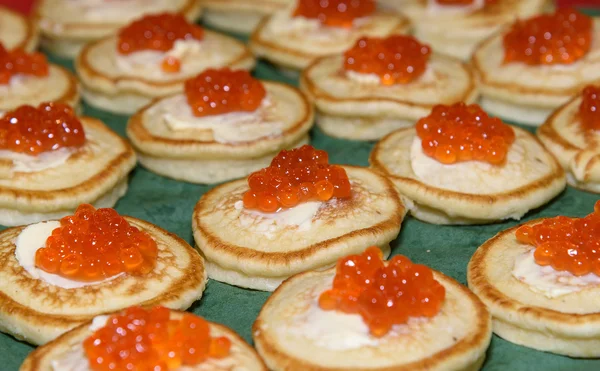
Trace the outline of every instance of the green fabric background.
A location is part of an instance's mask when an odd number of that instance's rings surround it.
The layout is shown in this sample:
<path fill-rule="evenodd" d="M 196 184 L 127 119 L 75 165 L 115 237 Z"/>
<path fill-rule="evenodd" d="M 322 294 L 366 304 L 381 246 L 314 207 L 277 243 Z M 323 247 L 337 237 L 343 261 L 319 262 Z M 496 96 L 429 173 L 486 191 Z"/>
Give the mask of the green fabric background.
<path fill-rule="evenodd" d="M 518 224 L 513 221 L 484 226 L 443 226 L 429 225 L 407 216 L 398 238 L 392 242 L 392 254 L 404 254 L 416 262 L 425 264 L 450 276 L 466 285 L 466 265 L 477 247 L 500 231 Z M 115 205 L 118 212 L 140 218 L 158 225 L 178 235 L 193 245 L 191 217 L 195 203 L 211 186 L 195 185 L 176 181 L 156 175 L 138 166 L 131 174 L 128 193 Z M 191 307 L 190 311 L 211 320 L 228 326 L 239 333 L 246 341 L 251 342 L 251 326 L 269 293 L 247 290 L 209 280 L 204 296 Z M 600 360 L 578 360 L 537 351 L 514 345 L 494 335 L 483 370 L 487 371 L 566 370 L 600 370 Z M 373 142 L 363 142 L 340 140 L 326 136 L 317 128 L 313 128 L 311 144 L 318 148 L 327 150 L 333 163 L 367 166 L 369 154 L 373 146 Z M 523 220 L 560 215 L 583 216 L 591 212 L 598 196 L 580 191 L 569 187 L 553 201 L 539 209 L 528 213 Z M 4 334 L 0 334 L 0 371 L 16 371 L 33 347 Z M 84 113 L 102 120 L 120 135 L 124 135 L 127 117 L 110 114 L 92 108 L 84 104 Z M 254 74 L 259 78 L 286 82 L 296 85 L 296 81 L 283 76 L 267 63 L 259 62 Z M 58 63 L 71 67 L 69 62 L 53 59 Z"/>

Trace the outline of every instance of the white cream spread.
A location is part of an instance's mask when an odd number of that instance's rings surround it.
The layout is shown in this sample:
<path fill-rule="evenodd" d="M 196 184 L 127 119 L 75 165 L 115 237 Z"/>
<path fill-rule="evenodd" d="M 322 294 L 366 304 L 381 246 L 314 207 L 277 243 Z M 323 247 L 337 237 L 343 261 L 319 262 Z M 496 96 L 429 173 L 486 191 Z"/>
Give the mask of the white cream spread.
<path fill-rule="evenodd" d="M 100 281 L 92 282 L 83 282 L 72 280 L 53 274 L 43 271 L 35 266 L 35 256 L 38 249 L 44 247 L 47 239 L 55 228 L 60 227 L 60 221 L 48 221 L 30 225 L 23 229 L 17 237 L 15 244 L 16 245 L 15 254 L 16 258 L 19 263 L 33 278 L 42 280 L 51 285 L 67 289 L 71 289 L 104 283 L 112 280 L 120 276 L 121 274 Z"/>
<path fill-rule="evenodd" d="M 13 164 L 12 171 L 15 172 L 23 172 L 27 173 L 32 172 L 37 172 L 63 165 L 72 154 L 76 152 L 76 149 L 66 147 L 62 147 L 54 151 L 43 152 L 36 156 L 32 156 L 7 150 L 0 150 L 0 159 L 6 159 L 11 160 Z"/>
<path fill-rule="evenodd" d="M 283 123 L 276 121 L 270 121 L 267 112 L 273 103 L 266 97 L 258 108 L 252 112 L 233 112 L 225 114 L 200 117 L 194 116 L 185 95 L 178 95 L 164 100 L 155 107 L 155 112 L 162 115 L 167 126 L 172 130 L 211 130 L 213 135 L 214 140 L 220 143 L 231 143 L 256 140 L 257 139 L 281 135 L 283 128 Z"/>
<path fill-rule="evenodd" d="M 468 5 L 444 5 L 440 4 L 435 0 L 428 0 L 427 3 L 427 8 L 426 8 L 428 15 L 449 15 L 466 14 L 471 13 L 484 7 L 485 4 L 485 0 L 476 0 L 472 3 Z"/>
<path fill-rule="evenodd" d="M 587 288 L 600 285 L 600 278 L 592 273 L 582 276 L 576 276 L 567 271 L 557 271 L 550 266 L 540 266 L 535 262 L 534 253 L 534 248 L 529 251 L 522 254 L 516 259 L 512 274 L 515 278 L 528 286 L 533 291 L 544 295 L 549 298 L 553 298 L 580 291 Z"/>
<path fill-rule="evenodd" d="M 305 35 L 309 38 L 315 41 L 329 41 L 343 39 L 347 38 L 352 29 L 340 27 L 329 27 L 322 24 L 319 20 L 300 16 L 291 17 L 289 14 L 283 13 L 276 13 L 268 24 L 269 31 L 277 33 L 281 33 Z M 365 18 L 355 20 L 353 23 L 357 26 L 365 22 Z"/>
<path fill-rule="evenodd" d="M 233 205 L 237 210 L 241 210 L 240 219 L 241 226 L 246 227 L 252 226 L 260 232 L 266 232 L 266 237 L 270 236 L 269 232 L 273 232 L 280 228 L 288 226 L 297 226 L 299 231 L 305 231 L 310 229 L 314 218 L 320 208 L 324 203 L 320 201 L 313 201 L 301 203 L 292 208 L 286 209 L 281 209 L 273 213 L 265 213 L 255 210 L 248 210 L 244 209 L 243 202 L 239 201 Z"/>
<path fill-rule="evenodd" d="M 51 364 L 53 371 L 90 371 L 89 363 L 83 349 L 82 343 L 77 343 L 70 348 L 67 352 L 63 353 L 59 359 L 52 360 Z M 101 315 L 93 318 L 92 323 L 89 327 L 90 331 L 94 332 L 105 326 L 109 318 L 109 315 Z"/>
<path fill-rule="evenodd" d="M 348 79 L 361 84 L 372 85 L 380 85 L 381 81 L 380 77 L 376 74 L 372 73 L 361 73 L 349 70 L 345 70 L 345 75 Z M 433 82 L 436 80 L 436 76 L 435 72 L 431 66 L 427 66 L 427 67 L 421 76 L 418 77 L 415 81 L 420 83 Z M 398 85 L 391 85 L 392 87 Z"/>

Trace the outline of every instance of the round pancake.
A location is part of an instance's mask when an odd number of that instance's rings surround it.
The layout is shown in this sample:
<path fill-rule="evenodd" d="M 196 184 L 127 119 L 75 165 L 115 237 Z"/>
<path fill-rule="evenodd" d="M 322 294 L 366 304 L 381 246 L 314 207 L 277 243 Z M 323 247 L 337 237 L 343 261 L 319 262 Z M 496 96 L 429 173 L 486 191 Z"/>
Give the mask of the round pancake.
<path fill-rule="evenodd" d="M 130 217 L 125 217 L 130 224 L 150 234 L 156 242 L 159 252 L 156 265 L 153 271 L 143 276 L 122 275 L 110 281 L 95 285 L 72 289 L 65 289 L 34 278 L 20 266 L 15 257 L 15 240 L 24 227 L 15 227 L 0 232 L 0 277 L 3 284 L 0 288 L 0 331 L 11 334 L 18 339 L 37 345 L 47 343 L 60 335 L 98 315 L 110 313 L 135 305 L 153 306 L 160 305 L 175 309 L 186 309 L 202 296 L 206 281 L 206 275 L 203 259 L 182 239 L 150 223 Z"/>
<path fill-rule="evenodd" d="M 567 183 L 572 186 L 589 192 L 600 193 L 600 138 L 596 132 L 587 132 L 581 129 L 578 113 L 582 98 L 578 95 L 554 112 L 546 122 L 538 129 L 537 134 L 539 138 L 549 151 L 553 153 L 559 162 L 567 172 Z"/>
<path fill-rule="evenodd" d="M 484 362 L 486 350 L 491 340 L 491 321 L 489 313 L 478 298 L 466 288 L 447 276 L 434 271 L 434 277 L 446 288 L 446 297 L 439 314 L 431 319 L 394 327 L 390 333 L 379 340 L 376 345 L 364 345 L 349 349 L 331 349 L 304 335 L 301 331 L 304 324 L 309 322 L 309 317 L 302 322 L 302 317 L 317 301 L 320 293 L 331 287 L 335 269 L 324 271 L 312 271 L 299 274 L 285 281 L 266 302 L 253 326 L 253 337 L 257 350 L 271 370 L 304 370 L 308 371 L 359 370 L 387 371 L 440 370 L 478 370 Z"/>
<path fill-rule="evenodd" d="M 32 53 L 37 47 L 39 39 L 38 28 L 34 20 L 26 17 L 20 13 L 6 7 L 0 6 L 0 41 L 7 50 L 19 48 Z"/>
<path fill-rule="evenodd" d="M 378 37 L 383 37 L 388 35 L 408 32 L 410 25 L 409 21 L 404 16 L 397 14 L 376 13 L 371 16 L 363 18 L 356 26 L 349 30 L 330 27 L 319 27 L 315 29 L 310 28 L 316 20 L 308 20 L 302 17 L 291 18 L 292 8 L 275 14 L 262 20 L 251 36 L 249 42 L 250 47 L 257 57 L 262 57 L 281 67 L 294 70 L 301 70 L 305 68 L 316 59 L 320 57 L 338 54 L 353 46 L 358 39 L 365 36 Z M 324 37 L 318 37 L 324 30 L 329 33 Z"/>
<path fill-rule="evenodd" d="M 522 158 L 514 160 L 520 172 L 508 171 L 500 176 L 506 178 L 495 182 L 495 189 L 491 190 L 481 186 L 477 191 L 460 191 L 467 187 L 476 186 L 475 181 L 467 171 L 476 176 L 480 168 L 468 169 L 463 168 L 448 172 L 456 175 L 461 174 L 462 183 L 453 184 L 444 179 L 442 174 L 436 174 L 435 169 L 428 173 L 427 180 L 416 175 L 411 163 L 411 147 L 417 131 L 413 128 L 401 129 L 390 134 L 377 143 L 370 156 L 370 165 L 380 171 L 391 179 L 400 193 L 403 200 L 414 217 L 423 221 L 435 224 L 476 224 L 489 223 L 504 219 L 519 219 L 528 211 L 544 204 L 561 192 L 566 184 L 564 171 L 557 161 L 533 135 L 522 129 L 513 127 L 517 138 L 511 149 L 519 150 Z M 465 166 L 487 166 L 474 161 L 442 166 L 460 167 Z M 526 181 L 523 175 L 527 171 L 534 172 L 535 177 Z M 492 168 L 488 171 L 493 174 L 496 170 Z M 508 158 L 512 158 L 509 151 Z"/>
<path fill-rule="evenodd" d="M 318 111 L 317 125 L 327 134 L 331 136 L 359 140 L 376 140 L 399 128 L 411 126 L 419 119 L 427 115 L 436 104 L 451 104 L 459 102 L 473 103 L 478 96 L 474 75 L 468 65 L 454 58 L 432 53 L 426 72 L 419 78 L 411 83 L 383 86 L 377 83 L 360 83 L 347 77 L 343 68 L 344 60 L 343 56 L 324 57 L 317 60 L 301 73 L 300 84 L 301 88 L 313 100 Z"/>
<path fill-rule="evenodd" d="M 555 109 L 567 102 L 573 96 L 579 93 L 585 85 L 600 79 L 600 18 L 596 17 L 594 21 L 592 46 L 588 54 L 578 61 L 570 65 L 544 66 L 529 66 L 523 63 L 503 63 L 504 55 L 503 36 L 502 32 L 487 39 L 479 45 L 474 53 L 471 61 L 479 83 L 479 88 L 482 96 L 481 105 L 488 113 L 519 123 L 537 126 L 541 125 Z"/>
<path fill-rule="evenodd" d="M 77 108 L 79 101 L 79 93 L 78 82 L 75 76 L 70 72 L 61 66 L 50 64 L 48 76 L 42 77 L 38 77 L 26 75 L 21 75 L 16 78 L 20 81 L 15 83 L 4 85 L 0 85 L 0 111 L 7 111 L 15 109 L 22 105 L 31 105 L 36 106 L 44 102 L 60 102 L 71 106 Z"/>
<path fill-rule="evenodd" d="M 247 180 L 238 180 L 218 186 L 201 197 L 194 210 L 192 224 L 195 242 L 206 260 L 209 277 L 233 285 L 272 292 L 286 277 L 308 270 L 333 266 L 340 257 L 360 252 L 372 245 L 379 246 L 385 253 L 389 252 L 389 244 L 398 234 L 406 210 L 389 180 L 366 168 L 344 166 L 353 187 L 353 196 L 349 199 L 333 199 L 323 204 L 309 222 L 308 227 L 295 225 L 278 225 L 240 206 L 243 194 L 248 189 Z"/>
<path fill-rule="evenodd" d="M 99 16 L 92 16 L 85 8 L 81 8 L 69 0 L 38 0 L 32 18 L 37 20 L 42 36 L 42 47 L 54 54 L 69 58 L 75 58 L 84 45 L 88 43 L 114 33 L 120 28 L 135 19 L 147 14 L 165 12 L 175 12 L 182 13 L 188 21 L 195 22 L 201 14 L 201 2 L 196 0 L 169 0 L 154 4 L 149 7 L 146 3 L 136 12 L 125 12 L 121 9 Z"/>
<path fill-rule="evenodd" d="M 202 0 L 203 12 L 202 19 L 204 23 L 218 29 L 230 32 L 245 34 L 251 33 L 256 27 L 264 16 L 270 15 L 277 11 L 285 9 L 288 4 L 292 3 L 292 0 L 255 0 L 251 2 L 244 0 Z"/>
<path fill-rule="evenodd" d="M 35 172 L 13 172 L 13 161 L 8 159 L 0 159 L 0 225 L 9 226 L 27 224 L 60 217 L 70 214 L 82 203 L 89 203 L 104 207 L 112 207 L 125 192 L 127 185 L 127 176 L 136 164 L 135 154 L 128 142 L 113 132 L 100 121 L 90 117 L 80 117 L 86 136 L 86 144 L 70 156 L 63 165 Z"/>
<path fill-rule="evenodd" d="M 596 286 L 562 296 L 550 298 L 529 289 L 527 285 L 513 277 L 511 273 L 516 257 L 530 250 L 531 246 L 519 243 L 514 235 L 518 226 L 501 232 L 479 247 L 469 262 L 467 274 L 469 288 L 481 299 L 491 312 L 493 320 L 493 330 L 499 336 L 513 343 L 540 350 L 575 357 L 596 358 L 600 356 L 600 295 L 600 287 Z M 525 224 L 530 225 L 538 223 L 542 220 L 534 220 Z"/>
<path fill-rule="evenodd" d="M 182 92 L 186 80 L 200 73 L 208 68 L 219 68 L 226 67 L 249 70 L 254 67 L 255 60 L 248 48 L 241 42 L 235 39 L 209 30 L 204 30 L 203 52 L 201 57 L 193 58 L 193 67 L 190 59 L 190 68 L 182 67 L 182 71 L 176 73 L 162 74 L 158 76 L 149 76 L 141 74 L 134 75 L 122 72 L 116 65 L 115 60 L 117 55 L 116 46 L 116 37 L 111 36 L 86 45 L 78 56 L 75 63 L 75 69 L 82 85 L 82 95 L 87 102 L 98 108 L 115 113 L 132 114 L 148 104 L 154 99 Z M 211 49 L 215 51 L 212 55 Z"/>
<path fill-rule="evenodd" d="M 261 121 L 275 125 L 282 123 L 281 133 L 256 139 L 231 142 L 217 141 L 211 129 L 194 129 L 172 130 L 165 122 L 161 104 L 184 99 L 184 95 L 173 96 L 157 100 L 131 117 L 127 127 L 127 134 L 137 152 L 141 164 L 156 173 L 177 179 L 195 183 L 216 183 L 246 176 L 253 172 L 269 165 L 272 159 L 280 150 L 296 147 L 308 142 L 308 133 L 313 123 L 313 107 L 298 89 L 279 83 L 263 81 L 270 104 L 266 109 L 259 108 Z"/>

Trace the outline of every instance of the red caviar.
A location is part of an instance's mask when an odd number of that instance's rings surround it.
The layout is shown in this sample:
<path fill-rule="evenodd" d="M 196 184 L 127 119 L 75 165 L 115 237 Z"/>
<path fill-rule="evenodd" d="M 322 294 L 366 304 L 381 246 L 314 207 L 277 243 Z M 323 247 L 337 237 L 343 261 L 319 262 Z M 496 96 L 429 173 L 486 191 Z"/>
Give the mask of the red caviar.
<path fill-rule="evenodd" d="M 579 115 L 581 124 L 585 130 L 600 130 L 600 86 L 588 86 L 583 90 L 582 101 L 579 107 Z"/>
<path fill-rule="evenodd" d="M 82 147 L 85 142 L 85 134 L 81 123 L 70 106 L 60 103 L 42 103 L 37 108 L 29 105 L 21 106 L 14 110 L 6 113 L 0 120 L 0 148 L 30 155 L 37 155 L 41 153 L 56 150 L 62 147 Z"/>
<path fill-rule="evenodd" d="M 345 70 L 368 74 L 375 74 L 379 76 L 382 84 L 387 85 L 408 83 L 414 80 L 423 74 L 426 68 L 431 51 L 429 46 L 422 44 L 413 37 L 404 35 L 393 35 L 386 38 L 360 38 L 353 47 L 345 52 L 344 57 L 345 58 L 344 65 Z"/>
<path fill-rule="evenodd" d="M 19 74 L 30 75 L 39 77 L 43 77 L 49 75 L 49 67 L 46 56 L 43 54 L 38 52 L 28 53 L 21 49 L 16 49 L 9 51 L 0 43 L 0 84 L 8 84 L 12 76 Z"/>
<path fill-rule="evenodd" d="M 85 354 L 93 371 L 131 370 L 142 371 L 159 371 L 174 370 L 184 366 L 193 366 L 201 363 L 209 358 L 225 358 L 230 354 L 231 340 L 226 337 L 211 337 L 209 323 L 202 318 L 189 313 L 182 313 L 181 318 L 175 319 L 171 318 L 170 310 L 164 307 L 155 307 L 151 309 L 145 309 L 138 307 L 132 307 L 127 309 L 121 314 L 112 315 L 105 326 L 97 330 L 83 342 Z"/>
<path fill-rule="evenodd" d="M 576 10 L 568 8 L 562 8 L 551 14 L 544 14 L 522 21 L 517 21 L 505 35 L 503 41 L 505 51 L 504 62 L 521 62 L 531 65 L 568 64 L 575 62 L 585 56 L 591 48 L 593 23 L 592 18 Z"/>
<path fill-rule="evenodd" d="M 299 148 L 281 151 L 272 161 L 271 166 L 251 174 L 248 179 L 249 190 L 243 196 L 244 207 L 251 209 L 257 209 L 264 212 L 274 212 L 281 208 L 291 208 L 300 203 L 314 200 L 327 201 L 334 197 L 339 198 L 347 198 L 351 196 L 351 186 L 346 172 L 342 167 L 328 164 L 328 155 L 326 151 L 316 149 L 308 144 Z"/>
<path fill-rule="evenodd" d="M 368 16 L 375 12 L 376 4 L 375 0 L 329 0 L 325 1 L 319 0 L 299 0 L 296 8 L 293 14 L 295 16 L 301 16 L 306 18 L 317 19 L 323 24 L 327 26 L 336 27 L 351 28 L 355 19 Z"/>
<path fill-rule="evenodd" d="M 585 275 L 591 273 L 600 276 L 600 201 L 596 201 L 593 212 L 583 218 L 573 218 L 562 216 L 544 219 L 541 223 L 532 226 L 526 225 L 519 227 L 514 234 L 519 242 L 535 246 L 534 257 L 537 264 L 544 266 L 551 265 L 556 271 L 567 271 L 577 276 Z"/>
<path fill-rule="evenodd" d="M 250 112 L 255 111 L 261 104 L 266 95 L 266 91 L 262 83 L 258 80 L 252 77 L 248 71 L 242 70 L 238 70 L 234 71 L 228 68 L 221 69 L 209 69 L 203 72 L 194 78 L 188 79 L 185 83 L 185 92 L 189 106 L 195 116 L 204 116 L 224 114 L 226 113 L 243 111 Z"/>
<path fill-rule="evenodd" d="M 434 107 L 431 114 L 419 120 L 416 125 L 417 134 L 421 139 L 424 153 L 442 163 L 447 164 L 472 160 L 483 161 L 496 165 L 503 163 L 510 147 L 515 139 L 515 133 L 511 127 L 503 123 L 500 119 L 490 117 L 476 104 L 468 105 L 461 103 L 457 103 L 450 106 L 444 105 L 438 105 Z"/>
<path fill-rule="evenodd" d="M 394 325 L 404 324 L 412 317 L 433 317 L 439 312 L 445 298 L 445 288 L 434 278 L 432 270 L 424 265 L 414 264 L 406 257 L 400 255 L 393 257 L 386 265 L 382 259 L 382 252 L 376 247 L 370 247 L 360 255 L 351 255 L 338 261 L 332 288 L 322 293 L 319 298 L 319 306 L 325 310 L 337 310 L 341 312 L 352 314 L 360 314 L 374 336 L 381 337 L 388 333 Z"/>
<path fill-rule="evenodd" d="M 145 232 L 131 225 L 113 209 L 107 208 L 95 209 L 92 205 L 84 204 L 78 207 L 74 215 L 64 217 L 60 221 L 61 226 L 53 230 L 52 234 L 46 241 L 45 247 L 37 250 L 35 258 L 35 263 L 37 267 L 49 273 L 53 273 L 72 280 L 89 282 L 102 280 L 124 272 L 135 275 L 141 275 L 150 272 L 155 266 L 158 253 L 156 242 Z"/>

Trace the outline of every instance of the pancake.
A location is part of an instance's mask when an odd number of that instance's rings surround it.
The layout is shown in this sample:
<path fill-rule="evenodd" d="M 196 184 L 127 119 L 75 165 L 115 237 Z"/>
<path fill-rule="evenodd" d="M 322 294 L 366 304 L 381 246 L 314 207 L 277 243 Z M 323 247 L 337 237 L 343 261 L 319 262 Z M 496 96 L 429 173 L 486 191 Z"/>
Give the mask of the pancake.
<path fill-rule="evenodd" d="M 484 224 L 506 219 L 519 219 L 528 211 L 543 205 L 560 193 L 565 187 L 565 173 L 558 162 L 533 135 L 522 129 L 513 127 L 517 138 L 509 150 L 505 166 L 497 167 L 484 162 L 470 161 L 448 165 L 444 165 L 424 154 L 414 128 L 401 129 L 390 134 L 377 143 L 370 156 L 370 165 L 380 171 L 391 179 L 400 193 L 403 200 L 414 217 L 426 222 L 436 224 Z"/>
<path fill-rule="evenodd" d="M 102 0 L 81 2 L 81 5 L 69 0 L 38 0 L 32 18 L 37 19 L 42 36 L 42 46 L 51 53 L 62 57 L 75 58 L 84 45 L 114 33 L 120 28 L 135 19 L 147 14 L 165 12 L 176 12 L 181 13 L 191 22 L 197 21 L 201 13 L 200 1 L 194 0 L 154 0 L 148 1 L 130 0 L 123 2 L 108 4 Z"/>
<path fill-rule="evenodd" d="M 150 223 L 130 217 L 125 218 L 130 224 L 148 233 L 156 241 L 159 251 L 156 265 L 153 271 L 144 276 L 122 275 L 108 281 L 89 286 L 67 289 L 53 285 L 32 276 L 20 265 L 15 256 L 15 240 L 24 227 L 15 227 L 0 232 L 0 276 L 3 284 L 0 290 L 0 331 L 10 334 L 18 339 L 37 345 L 47 343 L 62 334 L 90 320 L 97 315 L 106 314 L 135 305 L 153 306 L 161 305 L 174 309 L 187 309 L 192 303 L 200 298 L 205 287 L 206 277 L 203 260 L 184 240 Z"/>
<path fill-rule="evenodd" d="M 333 266 L 338 258 L 363 251 L 370 245 L 378 246 L 385 254 L 389 255 L 389 244 L 398 234 L 405 212 L 404 208 L 390 181 L 368 169 L 348 166 L 343 166 L 352 185 L 352 197 L 348 199 L 332 199 L 323 203 L 304 203 L 290 209 L 293 214 L 288 214 L 289 222 L 274 219 L 273 214 L 265 215 L 253 210 L 243 209 L 242 195 L 248 189 L 247 180 L 238 180 L 220 185 L 205 194 L 196 205 L 193 215 L 192 226 L 197 247 L 207 262 L 207 270 L 210 278 L 237 286 L 267 291 L 272 291 L 284 280 L 294 274 L 308 270 Z"/>
<path fill-rule="evenodd" d="M 435 53 L 430 56 L 426 72 L 412 83 L 384 86 L 377 82 L 369 81 L 361 82 L 345 73 L 343 68 L 344 60 L 342 56 L 325 57 L 317 60 L 303 71 L 300 81 L 301 88 L 314 102 L 318 111 L 317 125 L 327 134 L 331 136 L 357 140 L 376 140 L 399 128 L 413 126 L 418 119 L 427 115 L 436 104 L 450 104 L 460 102 L 473 103 L 477 97 L 477 90 L 473 73 L 468 65 L 454 58 Z"/>
<path fill-rule="evenodd" d="M 529 285 L 515 278 L 511 273 L 517 258 L 531 249 L 531 246 L 517 242 L 514 233 L 518 227 L 513 227 L 498 234 L 478 248 L 469 263 L 467 274 L 469 288 L 481 299 L 491 312 L 493 319 L 493 331 L 499 336 L 516 344 L 544 351 L 581 358 L 597 358 L 600 354 L 599 350 L 600 340 L 599 286 L 595 285 L 582 290 L 551 298 L 530 289 Z M 542 220 L 535 220 L 525 224 L 530 225 L 538 224 Z"/>
<path fill-rule="evenodd" d="M 23 49 L 28 52 L 33 52 L 37 47 L 39 39 L 38 28 L 34 20 L 28 18 L 18 12 L 6 7 L 0 6 L 0 41 L 8 50 L 18 48 Z"/>
<path fill-rule="evenodd" d="M 410 27 L 409 20 L 398 14 L 375 13 L 374 15 L 357 20 L 352 29 L 347 29 L 321 26 L 317 20 L 291 16 L 293 9 L 288 9 L 277 13 L 270 17 L 263 19 L 250 37 L 249 45 L 256 56 L 264 58 L 280 67 L 297 71 L 305 68 L 316 59 L 320 57 L 338 54 L 353 46 L 358 39 L 364 36 L 384 37 L 392 34 L 407 33 Z"/>
<path fill-rule="evenodd" d="M 344 370 L 371 370 L 375 371 L 392 370 L 477 370 L 482 366 L 491 337 L 491 322 L 489 313 L 481 302 L 466 288 L 447 276 L 434 271 L 434 278 L 443 285 L 446 291 L 446 297 L 439 314 L 428 320 L 409 320 L 409 324 L 393 327 L 391 332 L 379 339 L 358 331 L 355 322 L 364 323 L 360 316 L 321 311 L 317 303 L 318 294 L 331 287 L 335 269 L 324 271 L 312 271 L 299 274 L 284 282 L 266 302 L 253 326 L 253 337 L 257 350 L 271 370 L 308 370 L 315 371 Z M 310 327 L 311 320 L 319 320 Z M 320 318 L 324 313 L 328 316 Z"/>
<path fill-rule="evenodd" d="M 553 153 L 567 173 L 567 183 L 576 188 L 589 192 L 600 193 L 600 137 L 595 133 L 587 133 L 581 128 L 578 113 L 582 98 L 578 95 L 554 112 L 546 122 L 538 129 L 537 134 L 539 138 L 549 151 Z"/>
<path fill-rule="evenodd" d="M 207 123 L 211 116 L 202 118 L 199 125 L 204 128 L 187 127 L 180 129 L 173 129 L 164 117 L 170 117 L 175 121 L 178 113 L 184 122 L 196 122 L 197 118 L 192 114 L 184 94 L 177 95 L 157 100 L 131 117 L 127 127 L 127 134 L 137 152 L 141 164 L 153 172 L 176 179 L 196 183 L 217 183 L 246 176 L 253 172 L 269 165 L 272 159 L 280 150 L 292 148 L 308 143 L 308 133 L 313 123 L 313 109 L 304 95 L 294 87 L 278 83 L 262 81 L 267 93 L 268 102 L 253 113 L 233 113 L 215 116 L 214 123 Z M 231 118 L 249 121 L 230 124 Z M 186 109 L 191 112 L 182 115 Z"/>
<path fill-rule="evenodd" d="M 15 160 L 0 156 L 0 225 L 10 226 L 27 224 L 45 220 L 60 218 L 71 213 L 82 203 L 91 203 L 98 207 L 112 207 L 127 189 L 127 175 L 133 169 L 136 161 L 134 151 L 126 141 L 113 132 L 100 121 L 90 117 L 80 117 L 86 136 L 86 144 L 56 166 L 36 171 L 28 169 L 14 169 L 17 164 Z"/>
<path fill-rule="evenodd" d="M 159 65 L 153 66 L 150 72 L 157 72 L 151 75 L 145 69 L 133 69 L 129 71 L 123 71 L 117 63 L 116 37 L 111 36 L 89 44 L 85 46 L 75 62 L 75 69 L 81 81 L 83 98 L 92 106 L 115 113 L 132 114 L 148 104 L 154 99 L 182 92 L 184 81 L 209 68 L 219 68 L 226 67 L 249 70 L 253 68 L 255 63 L 254 58 L 246 46 L 236 39 L 214 32 L 205 30 L 201 51 L 187 54 L 181 61 L 181 71 L 176 73 L 163 73 Z"/>
<path fill-rule="evenodd" d="M 48 76 L 43 77 L 39 77 L 27 75 L 18 75 L 12 78 L 10 83 L 5 85 L 0 85 L 0 111 L 6 112 L 17 108 L 22 105 L 31 105 L 36 106 L 44 102 L 57 102 L 66 104 L 71 106 L 77 108 L 79 104 L 79 91 L 77 79 L 73 74 L 61 66 L 50 64 Z"/>
<path fill-rule="evenodd" d="M 202 0 L 203 13 L 202 20 L 205 24 L 224 31 L 244 34 L 248 34 L 252 32 L 263 18 L 285 8 L 293 0 L 255 0 L 250 2 L 245 0 Z"/>
<path fill-rule="evenodd" d="M 600 18 L 595 17 L 594 20 L 592 45 L 590 51 L 581 59 L 569 65 L 539 66 L 529 66 L 523 63 L 503 63 L 504 56 L 503 37 L 501 33 L 488 38 L 478 46 L 471 61 L 479 82 L 479 87 L 481 94 L 481 105 L 488 113 L 519 123 L 536 126 L 542 125 L 555 109 L 567 102 L 582 90 L 584 86 L 600 79 Z"/>

